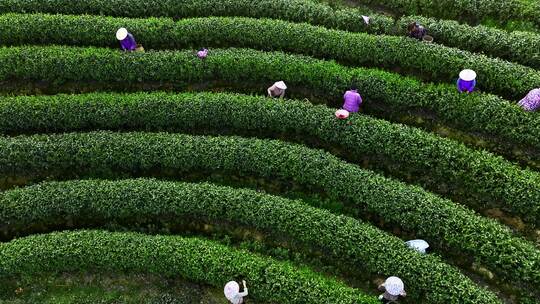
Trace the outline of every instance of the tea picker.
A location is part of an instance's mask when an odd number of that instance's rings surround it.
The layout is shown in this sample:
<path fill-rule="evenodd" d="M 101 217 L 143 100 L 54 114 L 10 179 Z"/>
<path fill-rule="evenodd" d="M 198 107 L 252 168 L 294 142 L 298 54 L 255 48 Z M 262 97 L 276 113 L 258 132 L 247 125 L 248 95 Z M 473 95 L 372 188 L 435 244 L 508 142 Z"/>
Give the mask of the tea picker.
<path fill-rule="evenodd" d="M 474 89 L 476 85 L 476 76 L 477 76 L 476 72 L 470 69 L 464 69 L 466 70 L 462 70 L 459 74 L 459 78 L 457 81 L 457 88 L 460 93 L 465 92 L 469 93 L 473 92 Z"/>
<path fill-rule="evenodd" d="M 518 105 L 524 109 L 526 111 L 536 111 L 540 109 L 540 88 L 538 88 L 530 91 L 524 98 L 519 101 Z"/>
<path fill-rule="evenodd" d="M 344 99 L 343 109 L 349 112 L 354 113 L 358 112 L 362 103 L 362 99 L 360 95 L 357 90 L 356 86 L 352 85 L 354 86 L 351 86 L 350 90 L 346 91 L 343 97 Z"/>
<path fill-rule="evenodd" d="M 243 298 L 247 296 L 248 294 L 248 289 L 247 289 L 245 280 L 242 281 L 243 287 L 243 292 L 240 292 L 240 288 L 239 284 L 235 281 L 231 281 L 226 284 L 224 288 L 224 292 L 225 296 L 230 303 L 233 304 L 242 304 L 243 302 Z"/>
<path fill-rule="evenodd" d="M 405 298 L 406 294 L 404 287 L 404 283 L 400 278 L 393 276 L 387 278 L 385 282 L 377 288 L 381 291 L 385 292 L 377 298 L 383 303 L 394 303 L 398 300 L 400 296 Z"/>
<path fill-rule="evenodd" d="M 121 27 L 123 28 L 118 29 L 116 33 L 116 37 L 119 42 L 122 49 L 122 50 L 127 51 L 142 51 L 144 50 L 142 46 L 138 45 L 137 44 L 135 39 L 133 35 L 126 30 L 128 29 Z"/>
<path fill-rule="evenodd" d="M 275 82 L 271 87 L 270 86 L 267 90 L 269 97 L 278 98 L 283 98 L 285 94 L 285 91 L 287 88 L 286 84 L 282 81 L 277 81 L 279 82 Z"/>
<path fill-rule="evenodd" d="M 408 25 L 408 29 L 409 37 L 414 38 L 419 40 L 423 40 L 424 36 L 428 35 L 427 34 L 427 30 L 421 25 L 417 22 L 413 22 Z"/>

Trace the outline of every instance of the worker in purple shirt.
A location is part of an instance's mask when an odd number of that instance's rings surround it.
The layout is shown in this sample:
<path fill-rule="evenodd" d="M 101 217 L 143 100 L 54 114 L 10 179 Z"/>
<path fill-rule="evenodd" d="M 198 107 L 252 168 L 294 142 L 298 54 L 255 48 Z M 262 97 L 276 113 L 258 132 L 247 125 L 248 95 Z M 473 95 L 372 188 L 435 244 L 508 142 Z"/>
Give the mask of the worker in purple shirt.
<path fill-rule="evenodd" d="M 137 44 L 134 37 L 131 33 L 128 32 L 126 28 L 121 28 L 117 30 L 116 37 L 120 42 L 121 48 L 125 51 L 132 51 L 136 50 L 137 46 Z"/>
<path fill-rule="evenodd" d="M 519 101 L 518 105 L 524 109 L 526 111 L 531 111 L 531 112 L 535 111 L 540 110 L 540 88 L 536 88 L 536 89 L 531 90 L 523 99 Z"/>
<path fill-rule="evenodd" d="M 460 72 L 458 81 L 457 82 L 457 86 L 458 90 L 460 93 L 465 92 L 469 93 L 473 92 L 474 89 L 476 85 L 476 76 L 477 76 L 475 71 L 469 69 L 465 69 Z"/>
<path fill-rule="evenodd" d="M 362 104 L 362 99 L 360 95 L 357 91 L 357 90 L 356 86 L 352 86 L 349 90 L 345 92 L 344 97 L 344 103 L 342 108 L 347 111 L 352 113 L 354 112 L 358 112 L 361 104 Z"/>

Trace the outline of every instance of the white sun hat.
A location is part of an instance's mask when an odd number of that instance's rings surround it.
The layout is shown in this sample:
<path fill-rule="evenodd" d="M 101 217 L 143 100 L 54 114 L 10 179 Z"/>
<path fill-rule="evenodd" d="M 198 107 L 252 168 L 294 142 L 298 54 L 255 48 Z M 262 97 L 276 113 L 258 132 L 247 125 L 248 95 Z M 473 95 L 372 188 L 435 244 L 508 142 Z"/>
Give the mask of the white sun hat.
<path fill-rule="evenodd" d="M 459 78 L 465 81 L 471 81 L 475 79 L 477 75 L 476 72 L 470 69 L 463 69 L 459 74 Z"/>
<path fill-rule="evenodd" d="M 415 240 L 411 240 L 406 242 L 407 245 L 412 248 L 416 250 L 421 253 L 426 253 L 426 249 L 430 246 L 429 245 L 425 240 L 417 239 Z"/>
<path fill-rule="evenodd" d="M 368 25 L 370 21 L 370 17 L 368 16 L 362 15 L 363 20 L 366 25 Z"/>
<path fill-rule="evenodd" d="M 284 90 L 288 88 L 287 87 L 286 84 L 282 81 L 277 81 L 279 82 L 275 82 L 274 85 L 275 86 L 280 89 Z"/>
<path fill-rule="evenodd" d="M 122 27 L 123 28 L 118 29 L 116 33 L 116 36 L 117 40 L 121 41 L 125 39 L 127 37 L 128 33 L 127 29 Z"/>
<path fill-rule="evenodd" d="M 384 284 L 385 290 L 390 294 L 396 296 L 401 295 L 404 291 L 404 285 L 403 281 L 399 278 L 394 276 L 387 278 Z"/>
<path fill-rule="evenodd" d="M 240 287 L 238 283 L 234 281 L 231 281 L 227 283 L 224 288 L 224 294 L 227 299 L 230 300 L 232 299 L 239 294 Z"/>

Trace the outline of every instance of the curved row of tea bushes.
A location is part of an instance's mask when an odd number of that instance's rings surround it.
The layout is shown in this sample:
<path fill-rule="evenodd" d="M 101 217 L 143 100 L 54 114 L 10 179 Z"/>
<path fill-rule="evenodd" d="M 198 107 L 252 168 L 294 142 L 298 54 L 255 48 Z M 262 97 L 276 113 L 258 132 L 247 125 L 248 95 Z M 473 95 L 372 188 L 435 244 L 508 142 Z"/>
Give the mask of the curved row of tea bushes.
<path fill-rule="evenodd" d="M 287 96 L 297 97 L 306 96 L 303 88 L 307 88 L 310 94 L 317 94 L 328 100 L 331 106 L 341 106 L 343 92 L 353 83 L 357 84 L 365 102 L 364 107 L 369 108 L 374 101 L 383 103 L 393 111 L 414 111 L 427 109 L 435 112 L 437 119 L 458 128 L 471 132 L 478 132 L 523 146 L 540 147 L 540 120 L 537 113 L 529 113 L 493 95 L 481 94 L 460 95 L 452 85 L 426 85 L 412 79 L 381 71 L 361 68 L 349 69 L 331 62 L 280 53 L 265 53 L 246 49 L 212 50 L 208 58 L 201 60 L 196 57 L 193 51 L 167 51 L 126 54 L 116 50 L 92 48 L 58 47 L 12 47 L 0 49 L 0 81 L 46 81 L 49 85 L 62 85 L 70 83 L 85 89 L 85 82 L 96 82 L 104 84 L 121 83 L 123 88 L 127 85 L 149 82 L 172 82 L 181 87 L 190 84 L 219 80 L 237 85 L 255 84 L 262 94 L 275 80 L 282 79 L 288 84 Z"/>
<path fill-rule="evenodd" d="M 55 132 L 69 132 L 100 129 L 117 130 L 143 130 L 154 131 L 169 130 L 187 132 L 205 130 L 229 130 L 233 133 L 255 132 L 261 136 L 280 134 L 300 134 L 304 137 L 315 138 L 327 146 L 338 146 L 359 157 L 365 155 L 373 159 L 373 165 L 391 175 L 397 170 L 420 179 L 427 176 L 431 184 L 424 185 L 436 192 L 440 184 L 446 184 L 450 195 L 459 192 L 471 197 L 476 209 L 501 208 L 511 214 L 518 215 L 524 220 L 540 227 L 540 174 L 524 170 L 486 152 L 471 150 L 463 145 L 414 128 L 393 124 L 362 115 L 352 115 L 349 120 L 351 126 L 334 118 L 334 109 L 294 100 L 280 101 L 262 97 L 217 93 L 180 94 L 152 93 L 122 94 L 95 93 L 79 95 L 31 96 L 5 97 L 0 100 L 0 133 L 7 134 Z"/>
<path fill-rule="evenodd" d="M 449 20 L 440 20 L 418 16 L 404 16 L 397 21 L 398 28 L 405 29 L 410 22 L 416 21 L 422 24 L 428 29 L 429 35 L 433 36 L 436 42 L 441 43 L 447 46 L 475 52 L 483 53 L 493 57 L 497 57 L 532 67 L 536 69 L 540 69 L 540 34 L 528 32 L 520 31 L 507 32 L 507 31 L 479 25 L 474 27 Z"/>
<path fill-rule="evenodd" d="M 108 1 L 98 0 L 78 1 L 66 0 L 46 1 L 10 0 L 0 2 L 0 13 L 54 13 L 82 15 L 86 14 L 136 18 L 161 17 L 186 18 L 216 16 L 239 16 L 257 18 L 269 18 L 295 22 L 304 22 L 329 28 L 355 32 L 364 32 L 376 34 L 405 35 L 407 24 L 416 20 L 424 24 L 437 43 L 475 52 L 482 52 L 491 56 L 502 58 L 536 68 L 540 68 L 540 35 L 529 32 L 508 32 L 480 25 L 474 27 L 449 20 L 438 20 L 416 16 L 405 16 L 397 21 L 387 16 L 370 12 L 353 9 L 336 9 L 320 3 L 302 0 L 213 0 L 200 1 L 192 0 L 177 0 L 173 1 L 141 0 Z M 362 15 L 370 16 L 369 26 L 363 22 Z"/>
<path fill-rule="evenodd" d="M 212 17 L 180 20 L 176 22 L 167 18 L 133 19 L 91 16 L 52 15 L 38 14 L 32 15 L 8 14 L 0 17 L 0 41 L 2 45 L 49 44 L 56 44 L 80 46 L 118 47 L 118 42 L 114 34 L 119 27 L 127 27 L 147 49 L 176 49 L 188 47 L 245 47 L 267 50 L 292 52 L 327 59 L 332 59 L 352 65 L 382 67 L 390 69 L 397 67 L 403 69 L 403 73 L 414 73 L 430 80 L 454 83 L 463 68 L 471 68 L 477 72 L 479 89 L 520 100 L 529 90 L 540 86 L 540 72 L 528 67 L 435 44 L 426 44 L 404 37 L 374 36 L 363 33 L 352 33 L 327 29 L 306 24 L 300 24 L 270 19 L 263 20 L 239 17 Z M 268 37 L 280 37 L 274 39 Z"/>
<path fill-rule="evenodd" d="M 305 268 L 299 269 L 289 264 L 234 249 L 205 240 L 194 238 L 186 238 L 175 236 L 151 236 L 134 233 L 115 233 L 100 231 L 78 231 L 74 232 L 59 232 L 41 235 L 35 235 L 0 244 L 0 278 L 12 278 L 22 275 L 29 275 L 47 272 L 83 272 L 99 270 L 121 272 L 140 272 L 157 274 L 173 277 L 179 277 L 220 287 L 241 275 L 249 282 L 249 295 L 256 299 L 280 303 L 328 303 L 329 298 L 334 303 L 378 303 L 375 297 L 363 295 L 357 290 L 346 286 L 342 283 L 324 277 Z"/>
<path fill-rule="evenodd" d="M 318 188 L 337 200 L 351 203 L 363 211 L 378 215 L 387 222 L 428 240 L 443 252 L 452 252 L 466 255 L 495 272 L 502 278 L 516 284 L 538 286 L 540 282 L 540 250 L 531 243 L 514 236 L 510 230 L 493 220 L 484 218 L 459 205 L 430 193 L 418 187 L 406 185 L 344 162 L 326 152 L 272 140 L 245 139 L 236 137 L 213 137 L 178 135 L 163 133 L 126 133 L 93 132 L 69 134 L 24 136 L 0 139 L 0 177 L 24 176 L 30 180 L 59 177 L 64 178 L 87 176 L 110 177 L 145 174 L 157 171 L 173 171 L 177 174 L 214 171 L 255 176 L 265 178 L 279 178 Z"/>
<path fill-rule="evenodd" d="M 479 288 L 471 281 L 456 270 L 444 264 L 435 256 L 423 256 L 408 248 L 403 241 L 357 220 L 307 206 L 304 203 L 259 193 L 255 191 L 216 186 L 211 184 L 192 184 L 146 180 L 100 181 L 53 182 L 0 193 L 0 226 L 3 231 L 14 232 L 32 225 L 52 227 L 56 224 L 64 225 L 67 217 L 75 223 L 81 222 L 98 223 L 113 221 L 123 221 L 135 218 L 155 219 L 168 218 L 188 218 L 194 221 L 211 223 L 222 221 L 270 232 L 307 245 L 315 250 L 321 248 L 335 260 L 360 268 L 372 274 L 397 275 L 406 282 L 409 298 L 426 303 L 499 303 L 495 296 Z"/>
<path fill-rule="evenodd" d="M 405 0 L 352 0 L 361 4 L 382 5 L 400 14 L 432 16 L 443 19 L 454 19 L 472 23 L 479 23 L 486 19 L 494 19 L 499 22 L 526 21 L 530 22 L 538 28 L 540 25 L 540 17 L 538 17 L 538 11 L 540 8 L 540 3 L 536 1 L 524 0 L 477 0 L 473 1 L 467 0 L 419 0 L 415 1 Z"/>

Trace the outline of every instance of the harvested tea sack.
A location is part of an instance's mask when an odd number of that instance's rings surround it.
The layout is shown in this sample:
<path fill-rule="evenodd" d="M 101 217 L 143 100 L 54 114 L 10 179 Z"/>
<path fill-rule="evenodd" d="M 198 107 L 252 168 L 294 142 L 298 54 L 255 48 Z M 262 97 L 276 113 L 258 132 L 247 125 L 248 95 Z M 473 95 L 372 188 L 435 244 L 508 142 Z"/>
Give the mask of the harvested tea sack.
<path fill-rule="evenodd" d="M 197 57 L 201 59 L 205 59 L 207 57 L 208 53 L 208 49 L 204 48 L 202 49 L 200 49 L 197 53 Z"/>

